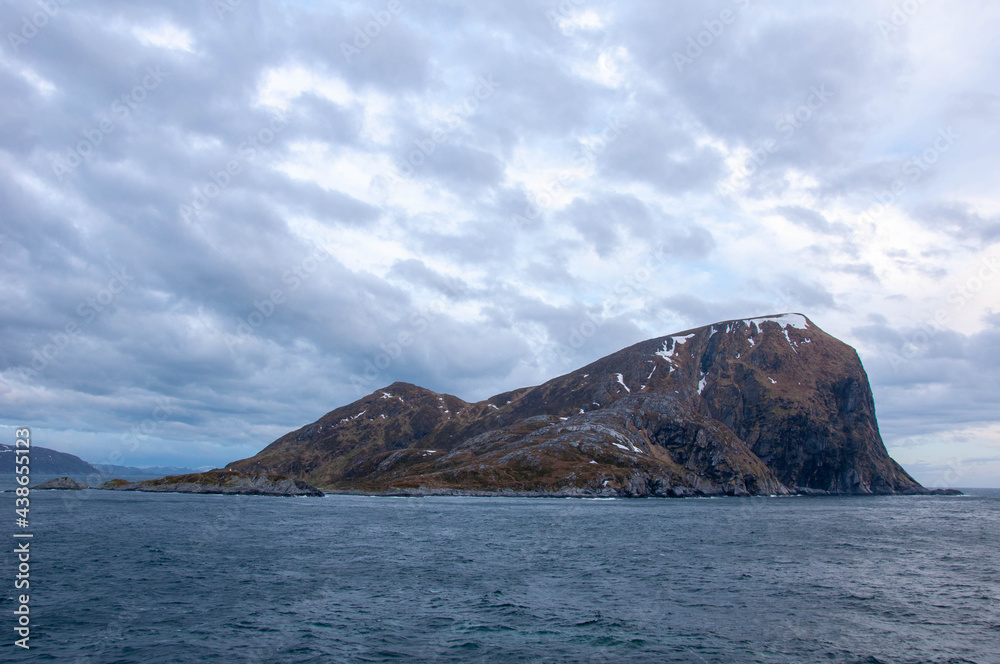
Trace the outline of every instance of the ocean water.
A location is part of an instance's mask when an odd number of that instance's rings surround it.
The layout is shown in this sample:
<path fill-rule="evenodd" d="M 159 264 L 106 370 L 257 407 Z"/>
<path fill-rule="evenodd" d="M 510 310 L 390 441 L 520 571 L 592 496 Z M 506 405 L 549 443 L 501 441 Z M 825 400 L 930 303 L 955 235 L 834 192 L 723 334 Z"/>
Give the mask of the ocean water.
<path fill-rule="evenodd" d="M 107 662 L 870 662 L 1000 662 L 1000 491 L 980 490 L 967 497 L 902 497 L 588 500 L 568 499 L 327 497 L 319 499 L 102 492 L 39 492 L 32 494 L 31 651 L 13 647 L 12 581 L 4 581 L 0 661 Z M 3 577 L 13 580 L 15 561 L 9 553 L 3 557 Z M 4 493 L 0 503 L 13 520 L 13 495 Z"/>

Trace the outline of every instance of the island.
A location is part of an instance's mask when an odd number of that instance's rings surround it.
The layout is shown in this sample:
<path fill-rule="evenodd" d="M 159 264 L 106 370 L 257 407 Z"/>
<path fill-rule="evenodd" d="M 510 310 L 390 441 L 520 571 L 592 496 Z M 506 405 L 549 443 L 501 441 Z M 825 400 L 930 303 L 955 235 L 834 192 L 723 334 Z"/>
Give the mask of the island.
<path fill-rule="evenodd" d="M 856 350 L 829 334 L 801 313 L 786 313 L 720 322 L 640 342 L 540 385 L 515 389 L 475 402 L 403 382 L 390 384 L 275 440 L 255 456 L 228 464 L 227 469 L 253 474 L 283 474 L 334 492 L 406 495 L 485 495 L 645 497 L 789 495 L 925 495 L 958 491 L 925 489 L 889 456 L 880 435 L 869 381 Z"/>
<path fill-rule="evenodd" d="M 278 474 L 248 474 L 229 469 L 218 469 L 205 472 L 172 476 L 135 482 L 118 479 L 109 480 L 102 485 L 99 489 L 121 491 L 160 492 L 283 496 L 301 496 L 320 497 L 325 496 L 323 492 L 305 481 Z"/>

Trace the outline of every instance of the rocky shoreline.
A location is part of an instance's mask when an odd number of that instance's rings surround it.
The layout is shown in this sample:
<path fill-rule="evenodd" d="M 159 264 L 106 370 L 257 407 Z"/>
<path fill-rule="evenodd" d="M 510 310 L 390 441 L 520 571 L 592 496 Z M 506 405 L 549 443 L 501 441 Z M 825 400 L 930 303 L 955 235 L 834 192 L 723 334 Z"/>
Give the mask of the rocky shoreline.
<path fill-rule="evenodd" d="M 691 489 L 687 487 L 676 487 L 674 491 L 654 493 L 634 493 L 618 489 L 607 489 L 595 490 L 584 488 L 564 487 L 554 491 L 533 491 L 506 489 L 492 490 L 471 490 L 448 488 L 416 487 L 412 488 L 395 488 L 386 490 L 324 489 L 326 495 L 343 495 L 393 497 L 504 497 L 527 498 L 686 498 L 733 497 L 737 498 L 754 497 L 860 497 L 865 494 L 843 494 L 802 488 L 798 490 L 781 494 L 765 494 L 727 493 L 723 491 L 707 492 Z M 896 495 L 927 496 L 961 496 L 966 494 L 956 489 L 929 489 Z"/>

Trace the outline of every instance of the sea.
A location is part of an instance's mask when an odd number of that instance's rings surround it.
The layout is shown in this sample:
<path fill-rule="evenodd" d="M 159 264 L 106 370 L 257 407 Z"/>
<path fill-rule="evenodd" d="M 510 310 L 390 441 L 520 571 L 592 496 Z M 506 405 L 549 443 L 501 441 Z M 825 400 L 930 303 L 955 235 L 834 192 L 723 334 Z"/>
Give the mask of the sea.
<path fill-rule="evenodd" d="M 0 508 L 10 516 L 10 531 L 30 532 L 30 650 L 14 646 L 16 561 L 10 543 L 3 561 L 0 661 L 72 663 L 287 662 L 708 662 L 1000 663 L 1000 490 L 968 490 L 966 496 L 724 498 L 714 499 L 594 499 L 330 496 L 309 498 L 132 493 L 93 490 L 32 492 L 29 529 L 14 528 L 14 494 L 0 494 Z"/>

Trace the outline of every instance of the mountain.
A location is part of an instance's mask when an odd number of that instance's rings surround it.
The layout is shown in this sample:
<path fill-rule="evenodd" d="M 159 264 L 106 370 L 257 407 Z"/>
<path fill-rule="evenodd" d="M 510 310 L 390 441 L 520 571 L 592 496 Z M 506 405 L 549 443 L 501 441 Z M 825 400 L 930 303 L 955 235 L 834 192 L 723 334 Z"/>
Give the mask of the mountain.
<path fill-rule="evenodd" d="M 71 476 L 100 475 L 99 471 L 95 468 L 75 455 L 60 452 L 50 449 L 33 445 L 30 449 L 30 471 L 32 475 L 62 475 Z M 13 445 L 0 444 L 0 474 L 7 476 L 14 473 L 15 465 L 15 449 Z"/>
<path fill-rule="evenodd" d="M 154 477 L 159 477 L 190 474 L 205 472 L 213 469 L 213 466 L 205 466 L 197 468 L 166 466 L 134 467 L 109 464 L 92 464 L 103 474 L 117 477 L 124 476 L 139 476 L 146 475 Z"/>
<path fill-rule="evenodd" d="M 868 378 L 854 349 L 822 331 L 802 314 L 785 314 L 742 320 L 731 320 L 639 343 L 543 384 L 503 393 L 474 404 L 400 381 L 331 412 L 313 423 L 279 438 L 253 457 L 226 466 L 247 473 L 286 474 L 332 490 L 414 493 L 471 492 L 513 492 L 531 494 L 637 496 L 738 495 L 806 493 L 857 494 L 929 493 L 888 456 L 879 432 Z"/>

